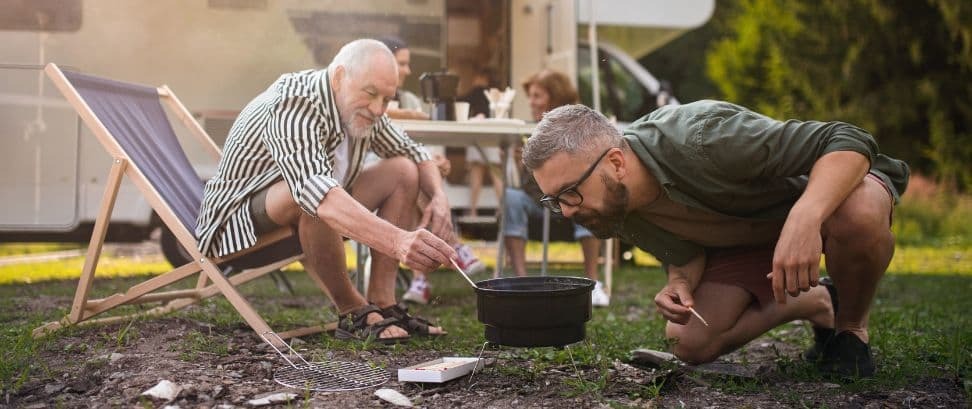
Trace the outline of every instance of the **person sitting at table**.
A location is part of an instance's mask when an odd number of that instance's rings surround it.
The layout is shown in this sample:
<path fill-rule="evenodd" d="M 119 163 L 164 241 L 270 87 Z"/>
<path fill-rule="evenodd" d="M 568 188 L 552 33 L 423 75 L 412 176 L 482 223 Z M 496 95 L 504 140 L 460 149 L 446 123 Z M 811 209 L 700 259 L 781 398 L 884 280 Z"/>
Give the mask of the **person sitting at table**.
<path fill-rule="evenodd" d="M 514 271 L 519 276 L 526 276 L 525 248 L 528 237 L 528 222 L 531 217 L 542 217 L 543 213 L 539 200 L 543 193 L 530 172 L 522 169 L 522 188 L 506 188 L 504 200 L 504 244 Z M 541 120 L 545 112 L 557 107 L 576 103 L 580 100 L 577 92 L 566 75 L 556 71 L 546 69 L 532 75 L 522 84 L 527 93 L 533 121 Z M 609 306 L 609 298 L 598 278 L 598 261 L 601 243 L 589 230 L 578 224 L 573 224 L 575 240 L 579 240 L 582 246 L 585 275 L 596 282 L 595 288 L 592 293 L 592 306 Z"/>
<path fill-rule="evenodd" d="M 393 119 L 429 119 L 429 115 L 422 110 L 423 106 L 421 101 L 414 93 L 402 88 L 407 77 L 411 74 L 410 61 L 410 51 L 405 40 L 392 36 L 378 38 L 394 55 L 398 68 L 398 88 L 396 92 L 396 98 L 399 108 L 386 110 L 386 115 Z M 470 247 L 460 242 L 454 233 L 446 238 L 448 243 L 454 247 L 458 256 L 456 263 L 469 274 L 477 274 L 485 271 L 486 267 L 475 255 Z M 413 271 L 413 276 L 409 288 L 401 297 L 404 301 L 427 305 L 431 297 L 431 286 L 426 274 L 420 271 Z M 438 167 L 443 178 L 451 172 L 451 164 L 444 154 L 444 147 L 427 145 L 425 147 Z"/>

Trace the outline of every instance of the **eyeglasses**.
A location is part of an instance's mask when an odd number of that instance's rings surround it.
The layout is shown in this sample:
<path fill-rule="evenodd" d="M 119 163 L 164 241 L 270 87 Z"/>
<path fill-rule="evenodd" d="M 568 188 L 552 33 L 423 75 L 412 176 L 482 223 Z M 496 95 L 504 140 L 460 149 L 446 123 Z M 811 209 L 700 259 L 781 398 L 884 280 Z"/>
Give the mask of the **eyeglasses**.
<path fill-rule="evenodd" d="M 583 203 L 584 198 L 577 190 L 593 172 L 599 163 L 613 148 L 609 148 L 598 157 L 597 159 L 576 182 L 563 189 L 555 195 L 543 195 L 540 199 L 540 204 L 556 214 L 562 214 L 561 204 L 565 204 L 569 206 L 578 206 Z"/>

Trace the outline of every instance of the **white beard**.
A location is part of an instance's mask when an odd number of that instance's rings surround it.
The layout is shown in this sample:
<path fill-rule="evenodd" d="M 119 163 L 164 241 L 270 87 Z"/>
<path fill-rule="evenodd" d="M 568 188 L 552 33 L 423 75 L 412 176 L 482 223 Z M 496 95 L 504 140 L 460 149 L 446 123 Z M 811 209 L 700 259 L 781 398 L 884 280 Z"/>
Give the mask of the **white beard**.
<path fill-rule="evenodd" d="M 350 138 L 357 140 L 363 140 L 371 134 L 372 130 L 377 122 L 377 119 L 371 122 L 366 125 L 356 126 L 354 121 L 342 121 L 343 127 Z M 357 116 L 352 113 L 351 118 L 357 118 Z"/>

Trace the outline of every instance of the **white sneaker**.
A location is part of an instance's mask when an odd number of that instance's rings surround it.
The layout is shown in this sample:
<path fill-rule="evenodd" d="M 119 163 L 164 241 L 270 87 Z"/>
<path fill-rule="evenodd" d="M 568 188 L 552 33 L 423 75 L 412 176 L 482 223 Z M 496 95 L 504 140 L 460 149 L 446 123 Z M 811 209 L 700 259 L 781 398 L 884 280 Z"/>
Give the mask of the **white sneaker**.
<path fill-rule="evenodd" d="M 595 287 L 593 290 L 591 295 L 592 299 L 592 305 L 596 307 L 605 307 L 609 305 L 610 300 L 608 294 L 604 290 L 602 282 L 596 281 Z"/>
<path fill-rule="evenodd" d="M 476 275 L 486 271 L 486 267 L 473 253 L 471 248 L 468 245 L 460 244 L 455 247 L 458 256 L 457 263 L 462 270 L 469 276 Z"/>
<path fill-rule="evenodd" d="M 413 279 L 408 290 L 402 296 L 403 301 L 421 304 L 427 304 L 430 299 L 430 284 L 423 278 L 419 277 Z"/>

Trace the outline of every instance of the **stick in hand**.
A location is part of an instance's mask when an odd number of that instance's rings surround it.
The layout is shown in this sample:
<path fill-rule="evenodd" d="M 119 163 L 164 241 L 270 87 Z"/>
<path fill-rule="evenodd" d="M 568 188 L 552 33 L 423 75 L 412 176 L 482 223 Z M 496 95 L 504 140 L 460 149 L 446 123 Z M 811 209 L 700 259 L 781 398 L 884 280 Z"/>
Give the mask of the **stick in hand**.
<path fill-rule="evenodd" d="M 469 282 L 472 287 L 477 288 L 479 288 L 478 287 L 459 266 L 456 262 L 455 260 L 449 260 L 451 261 L 454 268 Z"/>
<path fill-rule="evenodd" d="M 695 309 L 691 307 L 687 307 L 695 317 L 697 317 L 707 328 L 709 325 L 706 321 Z"/>

